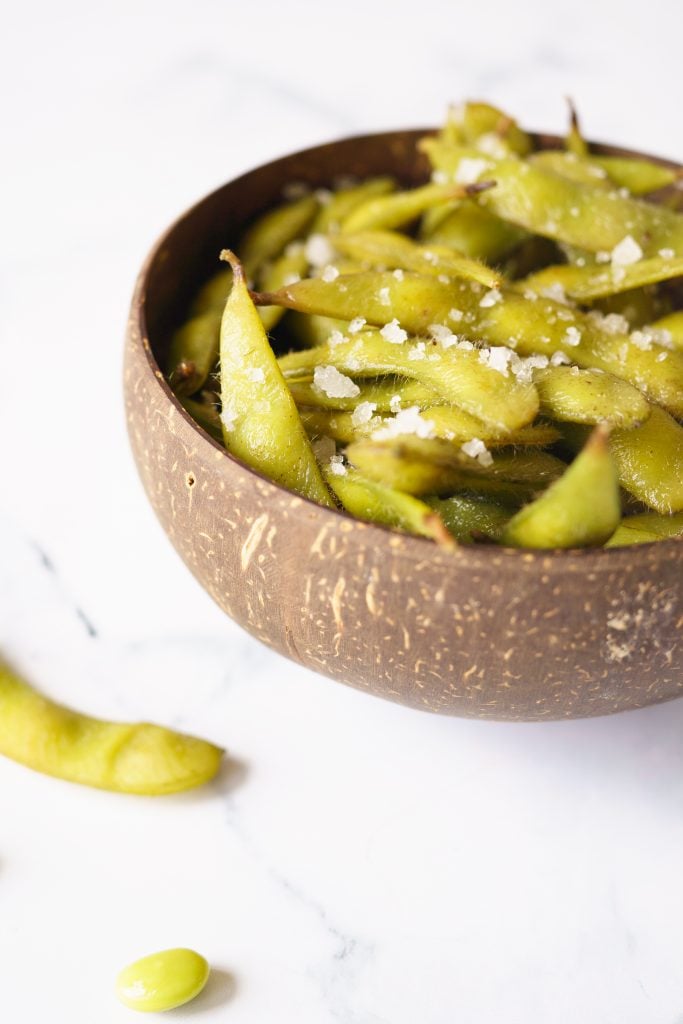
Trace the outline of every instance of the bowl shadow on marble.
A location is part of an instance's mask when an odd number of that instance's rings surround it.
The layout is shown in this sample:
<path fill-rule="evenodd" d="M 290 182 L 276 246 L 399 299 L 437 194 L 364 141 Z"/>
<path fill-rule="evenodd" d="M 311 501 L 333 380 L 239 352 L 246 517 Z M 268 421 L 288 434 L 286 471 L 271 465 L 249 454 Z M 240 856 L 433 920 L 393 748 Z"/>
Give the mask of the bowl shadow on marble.
<path fill-rule="evenodd" d="M 362 177 L 391 172 L 408 187 L 425 181 L 429 170 L 415 143 L 428 129 L 349 138 L 273 161 L 223 186 L 186 213 L 158 242 L 139 276 L 129 319 L 125 360 L 125 391 L 129 436 L 143 485 L 163 528 L 193 574 L 224 611 L 259 640 L 293 660 L 364 691 L 417 708 L 459 716 L 508 720 L 547 720 L 602 715 L 665 701 L 683 693 L 683 544 L 667 541 L 626 549 L 541 552 L 472 545 L 445 552 L 427 541 L 358 521 L 284 491 L 232 457 L 193 422 L 170 391 L 163 377 L 168 341 L 198 286 L 217 268 L 217 252 L 236 243 L 245 224 L 278 201 L 288 181 L 328 186 L 340 172 Z M 538 145 L 561 144 L 557 137 L 537 136 Z M 628 152 L 597 144 L 599 152 Z"/>

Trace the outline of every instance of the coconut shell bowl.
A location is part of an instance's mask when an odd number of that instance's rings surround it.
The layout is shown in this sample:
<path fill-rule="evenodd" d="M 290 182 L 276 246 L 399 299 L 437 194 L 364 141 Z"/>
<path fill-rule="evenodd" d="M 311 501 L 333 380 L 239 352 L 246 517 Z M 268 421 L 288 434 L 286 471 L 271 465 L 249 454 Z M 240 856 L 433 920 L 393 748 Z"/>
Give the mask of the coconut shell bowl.
<path fill-rule="evenodd" d="M 190 209 L 160 238 L 141 271 L 132 300 L 125 354 L 125 394 L 130 441 L 144 488 L 159 520 L 185 564 L 223 610 L 257 639 L 300 664 L 371 694 L 416 708 L 452 715 L 503 720 L 547 720 L 602 715 L 661 702 L 683 694 L 683 543 L 673 540 L 621 548 L 566 551 L 526 551 L 481 544 L 443 550 L 427 540 L 393 532 L 308 502 L 269 481 L 231 456 L 192 421 L 167 386 L 162 373 L 168 341 L 192 295 L 216 268 L 219 250 L 236 243 L 246 223 L 280 200 L 284 184 L 295 181 L 324 187 L 342 173 L 362 177 L 390 173 L 409 187 L 426 181 L 429 169 L 415 147 L 422 130 L 395 132 L 342 140 L 278 159 L 228 183 Z M 597 145 L 597 152 L 624 154 L 624 150 Z M 557 138 L 540 136 L 539 145 L 557 145 Z"/>

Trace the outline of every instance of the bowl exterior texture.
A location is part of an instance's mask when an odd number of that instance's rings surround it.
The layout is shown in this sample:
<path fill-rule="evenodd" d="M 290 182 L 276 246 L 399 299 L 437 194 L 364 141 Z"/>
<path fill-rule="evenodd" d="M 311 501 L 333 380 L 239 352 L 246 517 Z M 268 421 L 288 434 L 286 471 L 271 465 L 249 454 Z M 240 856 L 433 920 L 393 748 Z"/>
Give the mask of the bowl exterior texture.
<path fill-rule="evenodd" d="M 683 693 L 683 543 L 674 541 L 623 549 L 570 552 L 515 551 L 491 546 L 463 547 L 447 553 L 422 539 L 396 534 L 317 506 L 279 488 L 227 454 L 192 422 L 168 389 L 159 368 L 167 339 L 193 289 L 209 274 L 221 247 L 235 243 L 244 224 L 278 199 L 284 182 L 303 179 L 315 186 L 329 183 L 338 173 L 361 175 L 392 172 L 407 183 L 424 181 L 426 169 L 414 149 L 420 130 L 345 140 L 273 162 L 225 186 L 192 209 L 159 241 L 140 275 L 131 307 L 125 354 L 125 392 L 130 440 L 144 487 L 163 528 L 187 566 L 225 612 L 264 643 L 308 667 L 373 694 L 419 708 L 451 714 L 492 719 L 539 720 L 604 714 L 664 701 Z"/>

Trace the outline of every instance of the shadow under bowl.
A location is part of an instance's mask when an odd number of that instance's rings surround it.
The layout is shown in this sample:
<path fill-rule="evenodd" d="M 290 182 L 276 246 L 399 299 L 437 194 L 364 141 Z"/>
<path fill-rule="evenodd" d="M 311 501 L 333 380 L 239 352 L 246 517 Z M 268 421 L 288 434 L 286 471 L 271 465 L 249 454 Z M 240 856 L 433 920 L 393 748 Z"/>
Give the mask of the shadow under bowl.
<path fill-rule="evenodd" d="M 153 248 L 137 280 L 128 324 L 125 357 L 125 393 L 130 441 L 144 488 L 161 523 L 185 564 L 222 609 L 257 639 L 303 665 L 372 694 L 418 708 L 455 715 L 504 720 L 544 720 L 600 715 L 665 701 L 683 693 L 683 543 L 671 541 L 611 550 L 525 551 L 481 545 L 443 551 L 430 542 L 352 519 L 283 490 L 228 454 L 191 420 L 171 392 L 161 372 L 169 337 L 199 285 L 217 268 L 217 252 L 236 243 L 246 223 L 280 200 L 283 185 L 296 180 L 323 187 L 341 174 L 362 177 L 391 173 L 408 186 L 425 182 L 429 168 L 414 144 L 428 129 L 346 139 L 287 156 L 247 173 L 202 200 L 179 219 Z M 597 152 L 635 155 L 630 151 L 596 144 Z M 554 136 L 536 136 L 539 146 L 558 145 Z"/>

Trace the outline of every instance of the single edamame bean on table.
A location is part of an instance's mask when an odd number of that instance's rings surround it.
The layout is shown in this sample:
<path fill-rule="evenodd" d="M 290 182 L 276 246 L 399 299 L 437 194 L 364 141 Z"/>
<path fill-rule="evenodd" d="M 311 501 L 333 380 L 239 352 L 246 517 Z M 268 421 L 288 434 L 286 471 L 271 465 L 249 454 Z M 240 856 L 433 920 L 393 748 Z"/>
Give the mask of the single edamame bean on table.
<path fill-rule="evenodd" d="M 209 978 L 210 968 L 205 958 L 191 949 L 173 948 L 146 956 L 130 964 L 119 973 L 116 982 L 116 993 L 121 1002 L 131 1009 L 146 1012 L 163 1012 L 182 1006 L 196 997 L 204 988 Z"/>

